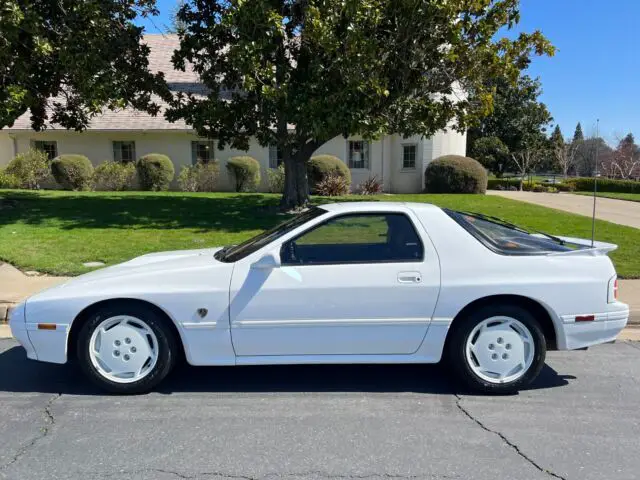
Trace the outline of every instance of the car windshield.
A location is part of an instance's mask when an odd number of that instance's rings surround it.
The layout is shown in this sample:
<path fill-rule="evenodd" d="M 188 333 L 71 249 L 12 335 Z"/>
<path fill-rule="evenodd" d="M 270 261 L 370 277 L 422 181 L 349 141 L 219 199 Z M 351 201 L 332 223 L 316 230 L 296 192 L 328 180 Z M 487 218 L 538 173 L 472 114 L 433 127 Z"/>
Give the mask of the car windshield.
<path fill-rule="evenodd" d="M 490 248 L 500 253 L 516 255 L 538 254 L 581 249 L 587 247 L 574 243 L 568 242 L 558 237 L 542 232 L 535 232 L 529 231 L 498 218 L 475 213 L 462 212 L 445 209 L 446 213 L 484 244 Z"/>
<path fill-rule="evenodd" d="M 313 207 L 298 215 L 238 245 L 230 246 L 224 248 L 215 254 L 215 258 L 220 261 L 229 263 L 237 261 L 253 253 L 261 248 L 295 229 L 299 226 L 328 212 L 320 207 Z"/>

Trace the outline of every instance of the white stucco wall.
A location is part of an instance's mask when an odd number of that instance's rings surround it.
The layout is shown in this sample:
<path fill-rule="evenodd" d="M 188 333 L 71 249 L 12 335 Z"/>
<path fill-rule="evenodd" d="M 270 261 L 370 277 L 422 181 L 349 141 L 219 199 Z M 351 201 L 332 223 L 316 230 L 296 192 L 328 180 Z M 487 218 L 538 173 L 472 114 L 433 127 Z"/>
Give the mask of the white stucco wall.
<path fill-rule="evenodd" d="M 160 153 L 170 156 L 175 166 L 177 175 L 183 166 L 191 165 L 191 141 L 198 138 L 189 132 L 164 131 L 160 132 L 102 132 L 90 131 L 81 133 L 65 131 L 48 130 L 44 132 L 0 132 L 0 166 L 6 165 L 14 155 L 14 137 L 18 153 L 27 151 L 34 140 L 57 140 L 58 154 L 72 153 L 86 155 L 95 166 L 103 161 L 113 159 L 112 141 L 135 141 L 136 157 L 151 153 Z M 394 193 L 416 193 L 422 191 L 424 183 L 423 179 L 425 167 L 432 159 L 444 154 L 465 154 L 466 136 L 451 131 L 446 133 L 438 133 L 431 139 L 423 139 L 417 136 L 404 139 L 397 135 L 387 136 L 370 144 L 370 169 L 352 169 L 352 188 L 354 192 L 362 182 L 371 176 L 375 176 L 384 183 L 385 190 Z M 262 171 L 261 191 L 267 191 L 267 173 L 269 161 L 269 149 L 252 140 L 248 151 L 229 149 L 215 151 L 215 157 L 220 161 L 221 175 L 219 186 L 220 190 L 232 190 L 232 184 L 227 174 L 226 163 L 231 157 L 239 155 L 250 155 L 260 162 Z M 336 137 L 320 147 L 314 154 L 331 154 L 346 162 L 348 154 L 348 140 L 360 140 L 362 137 L 355 136 L 348 139 Z M 404 144 L 417 144 L 416 168 L 407 170 L 402 168 L 402 148 Z"/>
<path fill-rule="evenodd" d="M 0 168 L 6 165 L 12 159 L 14 155 L 14 151 L 13 140 L 7 133 L 0 131 Z"/>

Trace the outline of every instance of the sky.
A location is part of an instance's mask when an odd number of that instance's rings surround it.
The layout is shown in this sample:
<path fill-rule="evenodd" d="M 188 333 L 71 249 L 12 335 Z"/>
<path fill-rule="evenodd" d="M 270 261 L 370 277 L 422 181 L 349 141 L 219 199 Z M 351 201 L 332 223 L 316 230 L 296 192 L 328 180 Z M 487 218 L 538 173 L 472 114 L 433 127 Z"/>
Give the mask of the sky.
<path fill-rule="evenodd" d="M 528 31 L 539 30 L 558 48 L 555 57 L 535 57 L 527 74 L 541 79 L 543 92 L 539 99 L 546 104 L 554 118 L 553 124 L 559 124 L 565 137 L 572 137 L 576 124 L 581 121 L 585 135 L 595 134 L 596 120 L 600 118 L 600 135 L 612 144 L 631 131 L 640 142 L 640 0 L 521 0 L 521 21 L 516 30 Z M 170 15 L 176 4 L 176 0 L 158 0 L 159 16 L 139 21 L 149 33 L 159 33 L 170 23 Z"/>

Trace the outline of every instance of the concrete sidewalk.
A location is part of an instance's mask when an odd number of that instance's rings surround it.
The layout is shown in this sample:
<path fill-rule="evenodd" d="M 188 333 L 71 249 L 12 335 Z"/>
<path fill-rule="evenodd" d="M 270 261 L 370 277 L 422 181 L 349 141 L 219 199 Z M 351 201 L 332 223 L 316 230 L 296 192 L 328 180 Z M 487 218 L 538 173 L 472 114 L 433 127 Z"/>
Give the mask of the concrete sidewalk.
<path fill-rule="evenodd" d="M 545 193 L 510 191 L 496 191 L 490 190 L 488 194 L 525 202 L 581 215 L 591 217 L 593 212 L 593 198 L 589 196 L 564 193 Z M 636 202 L 598 197 L 596 204 L 596 218 L 618 224 L 640 228 L 640 202 Z"/>
<path fill-rule="evenodd" d="M 14 304 L 20 302 L 29 296 L 49 287 L 56 285 L 68 280 L 68 277 L 59 277 L 40 275 L 35 272 L 33 275 L 27 275 L 9 264 L 3 263 L 0 266 L 0 322 L 5 321 L 8 315 L 8 309 Z"/>

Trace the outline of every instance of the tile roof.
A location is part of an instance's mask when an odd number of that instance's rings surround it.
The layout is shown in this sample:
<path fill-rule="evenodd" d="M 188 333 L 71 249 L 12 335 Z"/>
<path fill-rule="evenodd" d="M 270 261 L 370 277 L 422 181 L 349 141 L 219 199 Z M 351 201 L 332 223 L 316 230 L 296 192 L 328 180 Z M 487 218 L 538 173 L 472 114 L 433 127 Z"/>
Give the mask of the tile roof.
<path fill-rule="evenodd" d="M 189 91 L 193 93 L 206 94 L 206 88 L 199 81 L 198 75 L 189 68 L 185 72 L 174 70 L 171 60 L 173 52 L 179 45 L 179 40 L 176 34 L 146 34 L 142 40 L 150 47 L 149 64 L 150 70 L 156 72 L 163 72 L 170 88 L 174 91 Z M 143 112 L 129 108 L 113 111 L 105 109 L 104 113 L 93 118 L 87 130 L 193 130 L 184 121 L 180 120 L 173 123 L 167 121 L 163 114 L 166 104 L 156 97 L 156 100 L 161 105 L 161 112 L 155 117 Z M 30 113 L 27 112 L 18 118 L 12 127 L 4 129 L 5 131 L 26 130 L 31 130 Z M 47 128 L 51 130 L 64 128 L 58 125 L 48 124 Z"/>

